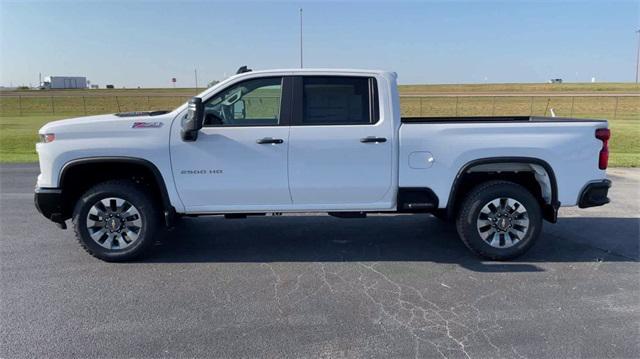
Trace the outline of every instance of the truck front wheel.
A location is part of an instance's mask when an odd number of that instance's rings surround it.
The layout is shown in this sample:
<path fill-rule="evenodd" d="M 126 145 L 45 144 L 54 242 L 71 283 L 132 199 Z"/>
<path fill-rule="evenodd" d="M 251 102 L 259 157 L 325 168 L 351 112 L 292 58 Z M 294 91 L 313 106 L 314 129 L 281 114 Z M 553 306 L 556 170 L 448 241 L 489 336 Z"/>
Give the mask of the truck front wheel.
<path fill-rule="evenodd" d="M 98 184 L 83 194 L 76 204 L 73 215 L 73 224 L 76 237 L 82 246 L 89 254 L 106 261 L 124 261 L 133 259 L 144 253 L 153 243 L 161 225 L 159 213 L 150 196 L 138 185 L 128 180 L 114 180 Z"/>
<path fill-rule="evenodd" d="M 524 187 L 512 182 L 504 181 L 490 181 L 479 185 L 470 192 L 462 202 L 456 220 L 457 231 L 464 244 L 477 255 L 492 260 L 507 260 L 523 254 L 531 247 L 540 235 L 542 227 L 542 218 L 540 205 L 534 196 Z"/>

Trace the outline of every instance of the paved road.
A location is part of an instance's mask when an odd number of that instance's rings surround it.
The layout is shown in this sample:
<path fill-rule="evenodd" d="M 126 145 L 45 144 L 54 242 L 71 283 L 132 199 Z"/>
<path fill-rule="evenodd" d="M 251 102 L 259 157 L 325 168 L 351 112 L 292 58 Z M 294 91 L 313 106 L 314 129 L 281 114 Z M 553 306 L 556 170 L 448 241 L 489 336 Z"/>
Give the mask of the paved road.
<path fill-rule="evenodd" d="M 31 165 L 5 165 L 0 167 L 1 357 L 321 357 L 639 357 L 640 349 L 639 183 L 640 171 L 614 170 L 611 206 L 580 211 L 565 211 L 559 225 L 547 224 L 540 242 L 524 257 L 509 263 L 482 262 L 469 254 L 449 227 L 426 215 L 392 216 L 347 220 L 321 216 L 290 216 L 236 220 L 213 218 L 189 219 L 155 247 L 150 259 L 136 263 L 108 264 L 84 254 L 68 231 L 58 230 L 34 211 L 31 192 L 37 170 Z"/>

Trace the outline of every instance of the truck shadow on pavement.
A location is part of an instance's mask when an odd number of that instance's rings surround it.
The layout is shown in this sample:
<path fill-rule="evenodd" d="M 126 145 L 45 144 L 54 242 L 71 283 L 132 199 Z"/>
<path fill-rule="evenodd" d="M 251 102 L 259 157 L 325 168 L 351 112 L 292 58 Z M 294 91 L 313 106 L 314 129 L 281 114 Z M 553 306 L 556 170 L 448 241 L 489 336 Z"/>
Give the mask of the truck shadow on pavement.
<path fill-rule="evenodd" d="M 200 263 L 217 262 L 225 263 L 314 262 L 377 262 L 381 261 L 426 262 L 457 264 L 470 270 L 482 272 L 532 272 L 545 270 L 535 263 L 554 262 L 638 262 L 640 218 L 563 218 L 556 224 L 544 223 L 544 230 L 540 239 L 532 249 L 522 257 L 506 262 L 485 261 L 474 256 L 460 241 L 453 226 L 428 215 L 374 216 L 364 219 L 339 219 L 327 216 L 313 216 L 253 217 L 241 220 L 226 220 L 218 217 L 186 218 L 163 239 L 159 241 L 153 250 L 142 262 Z"/>

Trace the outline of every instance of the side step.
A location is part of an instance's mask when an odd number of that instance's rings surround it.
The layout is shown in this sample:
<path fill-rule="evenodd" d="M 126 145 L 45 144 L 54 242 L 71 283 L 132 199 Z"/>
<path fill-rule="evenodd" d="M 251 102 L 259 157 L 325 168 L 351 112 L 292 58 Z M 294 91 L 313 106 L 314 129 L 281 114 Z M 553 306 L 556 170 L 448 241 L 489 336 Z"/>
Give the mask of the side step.
<path fill-rule="evenodd" d="M 411 213 L 424 212 L 432 212 L 438 208 L 438 196 L 429 188 L 408 188 L 399 188 L 398 197 L 398 202 L 397 207 L 399 212 Z"/>
<path fill-rule="evenodd" d="M 249 216 L 264 216 L 267 214 L 263 213 L 227 213 L 229 214 L 224 214 L 224 218 L 227 219 L 245 219 Z"/>
<path fill-rule="evenodd" d="M 420 211 L 431 210 L 435 208 L 434 204 L 432 203 L 404 203 L 402 208 L 403 210 L 412 211 Z"/>
<path fill-rule="evenodd" d="M 350 218 L 366 218 L 367 214 L 364 212 L 328 212 L 329 215 L 334 217 L 347 219 Z"/>

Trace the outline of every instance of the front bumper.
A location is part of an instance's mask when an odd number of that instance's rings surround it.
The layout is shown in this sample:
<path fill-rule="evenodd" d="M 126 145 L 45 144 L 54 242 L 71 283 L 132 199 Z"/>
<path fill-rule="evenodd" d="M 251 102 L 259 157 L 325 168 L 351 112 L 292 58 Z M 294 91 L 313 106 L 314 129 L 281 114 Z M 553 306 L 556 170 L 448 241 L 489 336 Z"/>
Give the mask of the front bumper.
<path fill-rule="evenodd" d="M 610 202 L 610 199 L 607 197 L 609 188 L 611 187 L 611 180 L 605 179 L 600 181 L 587 184 L 583 190 L 579 198 L 578 204 L 579 208 L 586 208 L 605 205 Z"/>
<path fill-rule="evenodd" d="M 48 219 L 58 224 L 61 228 L 66 229 L 65 219 L 66 219 L 63 213 L 63 206 L 62 189 L 56 188 L 43 188 L 37 187 L 35 190 L 34 200 L 35 206 L 40 213 Z"/>

